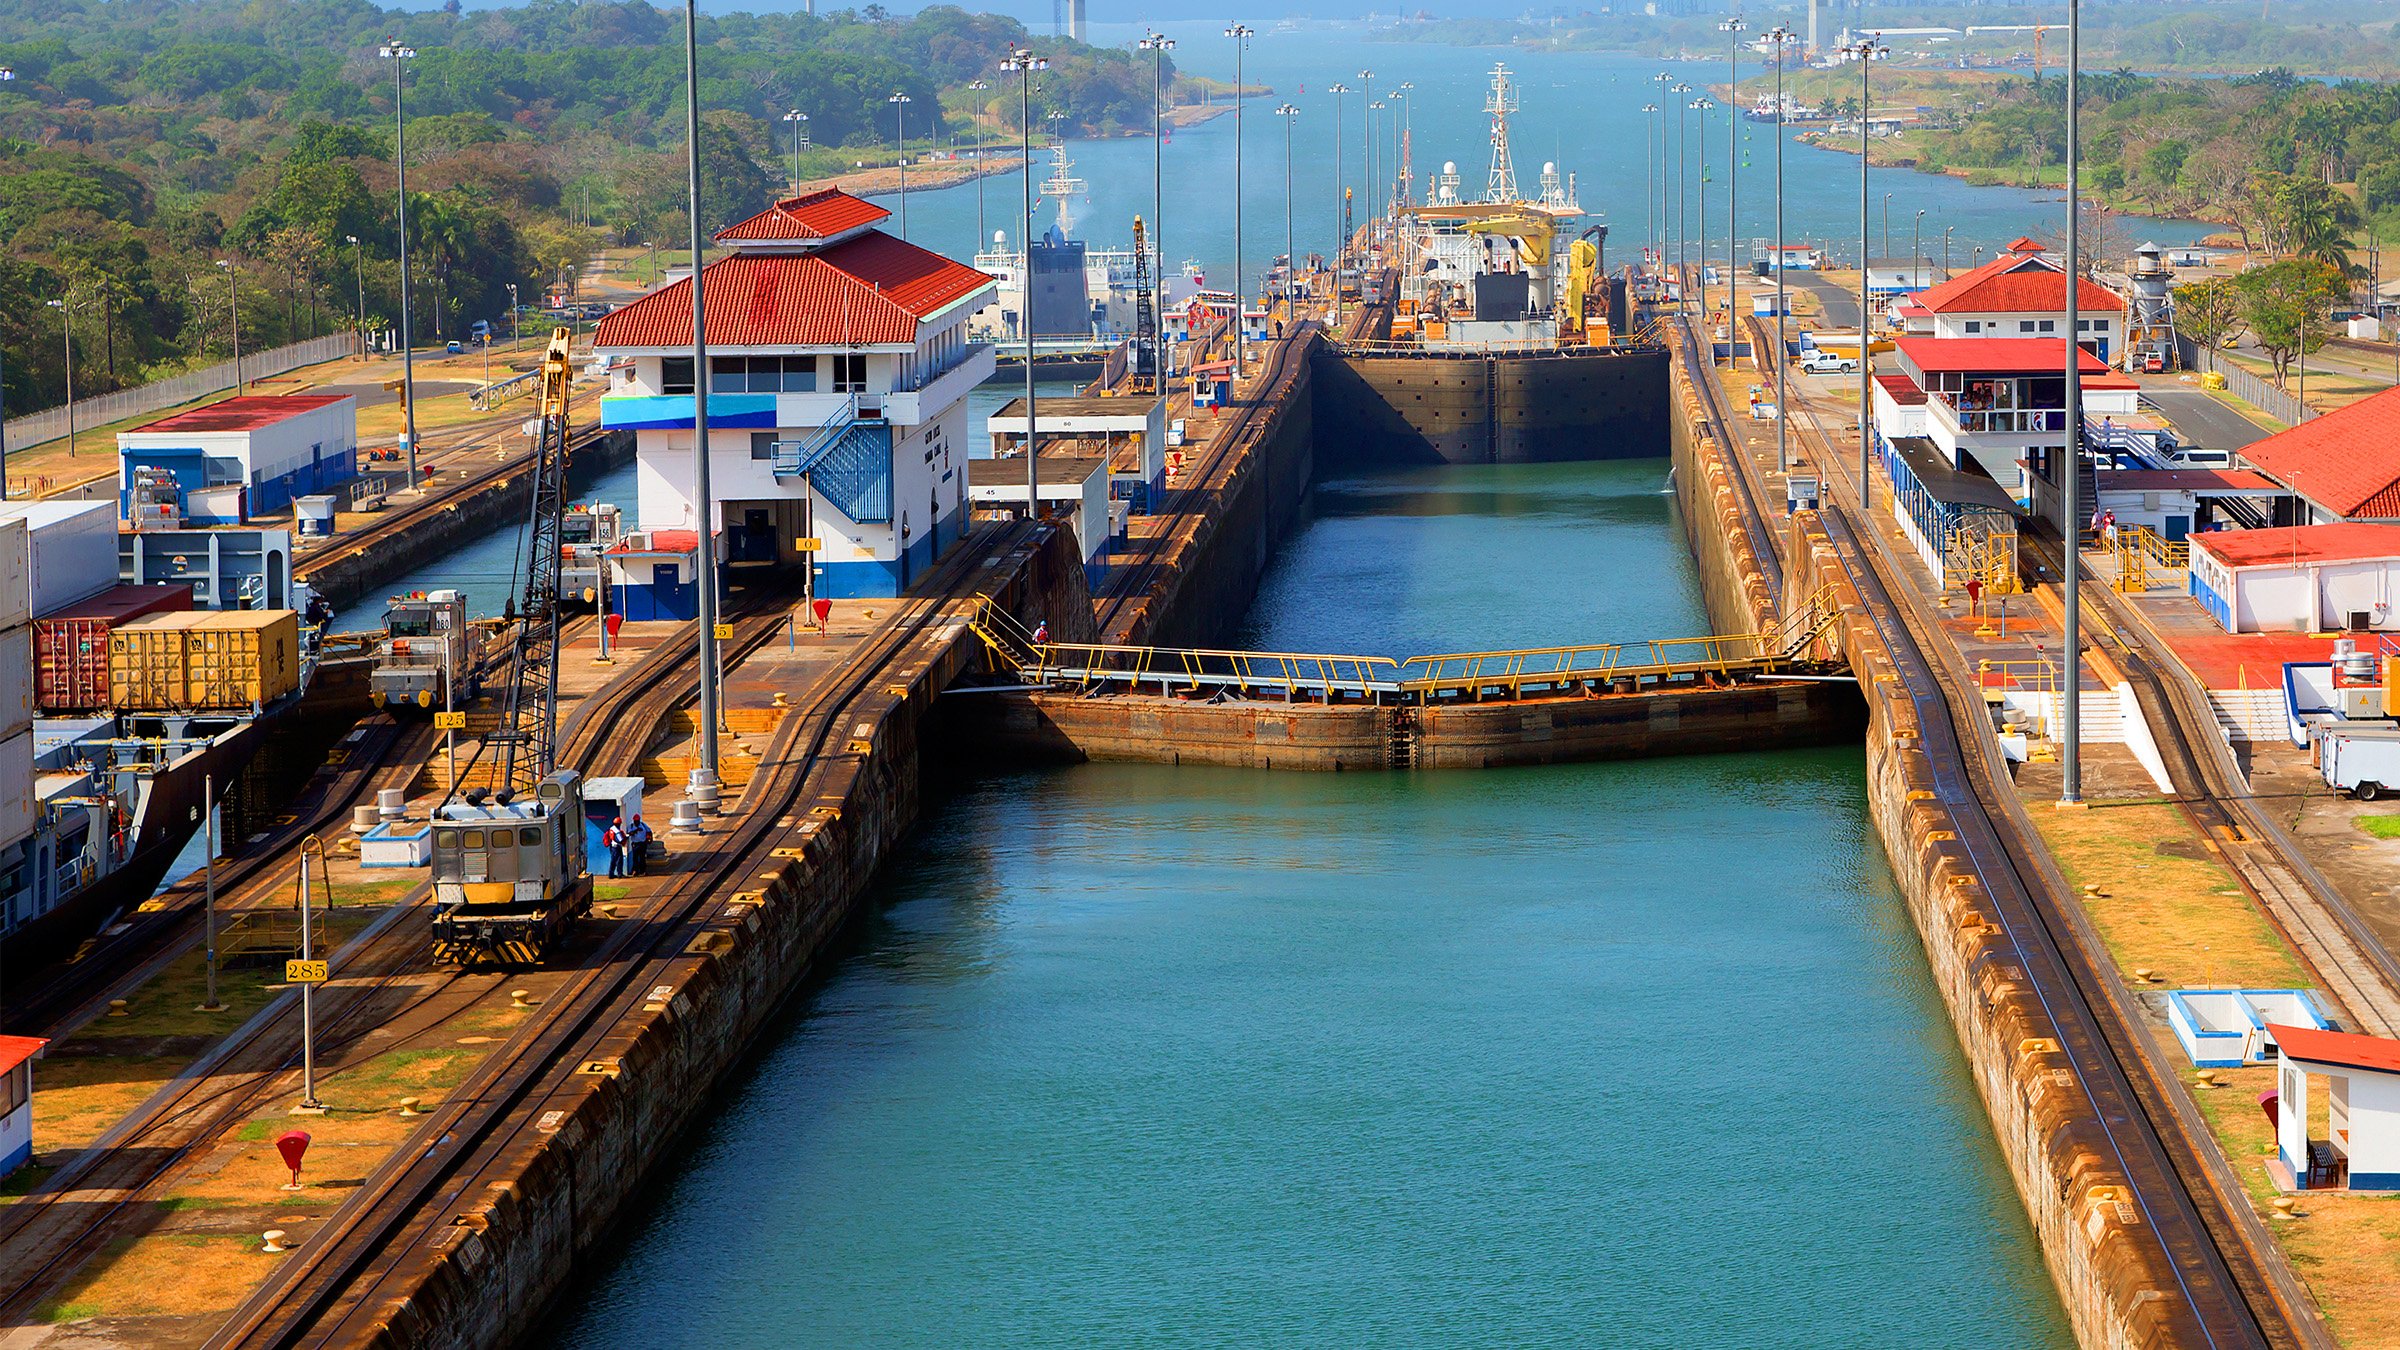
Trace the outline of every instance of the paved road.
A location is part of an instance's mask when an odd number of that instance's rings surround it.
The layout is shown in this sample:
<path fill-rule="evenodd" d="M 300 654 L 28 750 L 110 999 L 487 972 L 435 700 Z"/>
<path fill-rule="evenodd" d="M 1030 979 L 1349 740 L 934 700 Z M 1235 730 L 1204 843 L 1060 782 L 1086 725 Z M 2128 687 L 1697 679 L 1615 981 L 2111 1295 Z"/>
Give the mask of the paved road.
<path fill-rule="evenodd" d="M 2212 395 L 2175 384 L 2161 385 L 2145 382 L 2142 395 L 2173 423 L 2184 443 L 2215 450 L 2237 450 L 2265 437 L 2270 432 Z"/>
<path fill-rule="evenodd" d="M 1854 331 L 1859 327 L 1860 313 L 1855 292 L 1835 284 L 1822 277 L 1799 271 L 1787 271 L 1787 285 L 1809 290 L 1818 296 L 1823 306 L 1826 324 L 1833 329 Z"/>

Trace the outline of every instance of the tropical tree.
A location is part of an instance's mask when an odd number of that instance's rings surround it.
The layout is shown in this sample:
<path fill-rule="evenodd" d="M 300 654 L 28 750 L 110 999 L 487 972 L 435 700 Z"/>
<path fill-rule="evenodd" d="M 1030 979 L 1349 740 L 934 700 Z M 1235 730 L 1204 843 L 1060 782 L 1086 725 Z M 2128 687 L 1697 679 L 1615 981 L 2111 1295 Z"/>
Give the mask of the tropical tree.
<path fill-rule="evenodd" d="M 2272 362 L 2275 381 L 2283 382 L 2295 358 L 2320 349 L 2329 333 L 2331 308 L 2346 286 L 2340 271 L 2312 258 L 2289 258 L 2247 271 L 2234 281 L 2239 319 Z"/>
<path fill-rule="evenodd" d="M 2205 280 L 2175 287 L 2172 292 L 2175 328 L 2203 347 L 2214 349 L 2228 336 L 2238 330 L 2241 323 L 2238 292 L 2221 277 L 2213 276 Z"/>

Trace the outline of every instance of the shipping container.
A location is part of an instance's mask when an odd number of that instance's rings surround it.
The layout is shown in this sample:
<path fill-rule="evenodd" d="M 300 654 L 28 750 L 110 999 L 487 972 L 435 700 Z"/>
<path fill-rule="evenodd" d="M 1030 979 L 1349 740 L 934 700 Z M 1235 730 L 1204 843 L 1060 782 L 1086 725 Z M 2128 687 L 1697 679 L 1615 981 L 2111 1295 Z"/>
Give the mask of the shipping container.
<path fill-rule="evenodd" d="M 22 842 L 32 835 L 34 820 L 33 732 L 29 730 L 0 741 L 0 850 Z"/>
<path fill-rule="evenodd" d="M 0 631 L 0 740 L 31 728 L 35 712 L 32 669 L 33 633 L 28 627 Z"/>
<path fill-rule="evenodd" d="M 188 645 L 186 706 L 197 709 L 245 709 L 274 702 L 298 690 L 300 670 L 298 614 L 291 610 L 208 611 L 185 632 Z"/>
<path fill-rule="evenodd" d="M 0 631 L 25 626 L 32 616 L 30 582 L 26 571 L 29 560 L 28 527 L 22 518 L 0 518 Z"/>
<path fill-rule="evenodd" d="M 0 519 L 22 519 L 28 529 L 22 547 L 30 613 L 35 616 L 49 614 L 119 583 L 117 509 L 111 500 L 87 502 L 30 501 L 0 504 Z"/>
<path fill-rule="evenodd" d="M 170 711 L 187 708 L 188 665 L 186 632 L 207 615 L 203 610 L 152 614 L 118 625 L 109 636 L 110 707 L 127 711 Z"/>
<path fill-rule="evenodd" d="M 189 585 L 125 585 L 118 586 L 33 622 L 34 704 L 45 715 L 91 712 L 110 707 L 110 633 L 119 625 L 147 615 L 191 610 L 193 592 Z"/>

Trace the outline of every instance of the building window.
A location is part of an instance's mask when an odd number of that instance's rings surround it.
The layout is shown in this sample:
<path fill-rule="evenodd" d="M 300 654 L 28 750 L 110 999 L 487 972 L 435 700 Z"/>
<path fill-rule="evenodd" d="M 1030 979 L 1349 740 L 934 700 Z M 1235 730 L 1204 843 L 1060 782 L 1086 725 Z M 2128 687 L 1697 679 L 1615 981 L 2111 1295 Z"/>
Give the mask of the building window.
<path fill-rule="evenodd" d="M 1964 331 L 1969 334 L 1976 334 L 1980 332 L 1982 327 L 1981 321 L 1969 320 L 1964 323 Z"/>
<path fill-rule="evenodd" d="M 669 357 L 660 359 L 661 393 L 667 395 L 691 395 L 695 393 L 694 364 L 691 357 Z"/>
<path fill-rule="evenodd" d="M 2018 325 L 2020 333 L 2030 333 L 2034 331 L 2035 325 L 2033 321 L 2027 320 L 2021 320 Z"/>
<path fill-rule="evenodd" d="M 813 355 L 788 356 L 716 357 L 711 360 L 711 389 L 713 393 L 814 393 L 816 386 L 816 359 Z"/>
<path fill-rule="evenodd" d="M 774 448 L 778 438 L 777 433 L 769 430 L 751 433 L 750 458 L 754 461 L 768 461 L 774 458 Z"/>
<path fill-rule="evenodd" d="M 2078 320 L 2077 325 L 2078 332 L 2089 332 L 2093 327 L 2093 323 L 2089 320 Z"/>
<path fill-rule="evenodd" d="M 2049 320 L 2041 320 L 2038 325 L 2040 333 L 2050 333 L 2054 332 L 2056 328 L 2055 321 Z"/>
<path fill-rule="evenodd" d="M 854 393 L 866 391 L 866 357 L 862 354 L 838 354 L 831 357 L 832 367 L 832 393 Z"/>

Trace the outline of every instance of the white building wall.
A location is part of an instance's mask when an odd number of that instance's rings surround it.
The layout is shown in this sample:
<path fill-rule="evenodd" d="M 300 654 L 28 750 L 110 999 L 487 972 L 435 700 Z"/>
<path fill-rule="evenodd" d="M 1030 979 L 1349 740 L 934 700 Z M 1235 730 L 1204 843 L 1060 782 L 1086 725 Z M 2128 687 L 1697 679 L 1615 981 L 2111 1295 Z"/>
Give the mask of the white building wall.
<path fill-rule="evenodd" d="M 1934 315 L 1933 336 L 1944 338 L 1975 337 L 1981 338 L 2062 337 L 2067 331 L 2063 311 L 2045 312 L 1939 312 Z M 2118 311 L 2081 315 L 2084 326 L 2080 333 L 2085 341 L 2108 338 L 2113 355 L 2120 325 Z"/>

